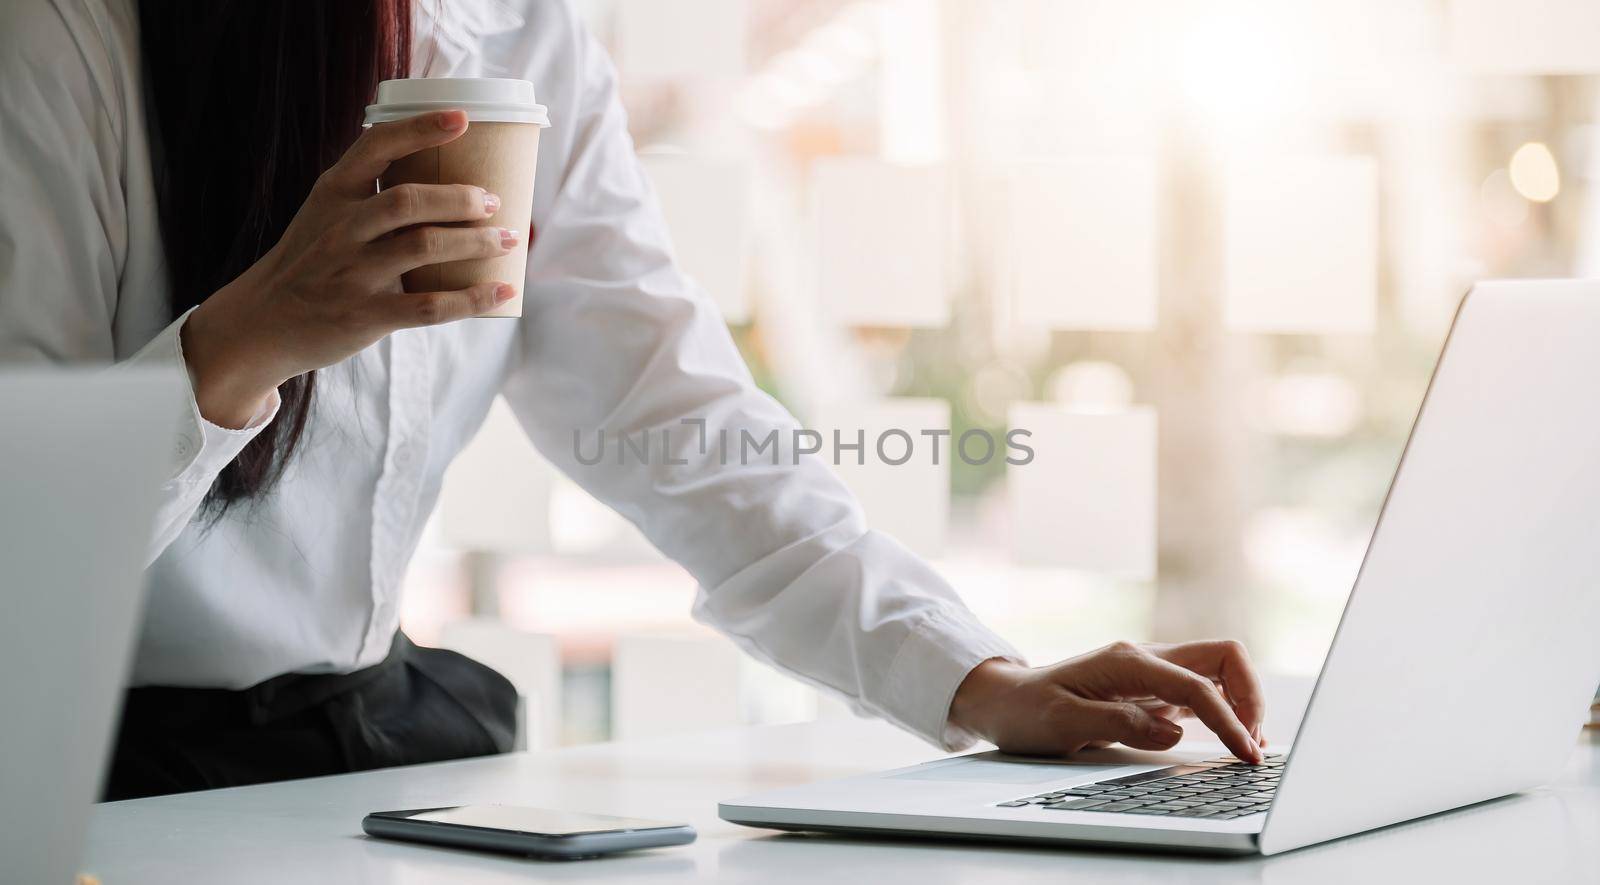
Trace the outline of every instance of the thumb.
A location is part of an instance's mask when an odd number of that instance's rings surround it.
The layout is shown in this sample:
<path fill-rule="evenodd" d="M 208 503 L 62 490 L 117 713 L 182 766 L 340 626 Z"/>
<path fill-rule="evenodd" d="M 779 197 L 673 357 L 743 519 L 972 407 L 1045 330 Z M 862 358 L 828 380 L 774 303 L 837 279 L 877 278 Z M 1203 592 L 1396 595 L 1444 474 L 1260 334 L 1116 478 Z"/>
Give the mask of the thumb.
<path fill-rule="evenodd" d="M 1169 720 L 1153 714 L 1136 704 L 1125 702 L 1090 701 L 1084 704 L 1082 724 L 1094 740 L 1116 741 L 1133 748 L 1147 750 L 1166 750 L 1175 745 L 1183 736 L 1183 729 Z"/>

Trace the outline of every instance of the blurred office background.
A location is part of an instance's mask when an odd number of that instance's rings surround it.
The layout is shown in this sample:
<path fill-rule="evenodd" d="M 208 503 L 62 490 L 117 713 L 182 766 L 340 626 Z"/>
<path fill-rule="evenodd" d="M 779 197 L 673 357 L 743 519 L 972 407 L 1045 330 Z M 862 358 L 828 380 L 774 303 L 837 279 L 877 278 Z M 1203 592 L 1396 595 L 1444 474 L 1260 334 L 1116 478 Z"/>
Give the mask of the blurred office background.
<path fill-rule="evenodd" d="M 987 429 L 1028 428 L 1037 458 L 1020 469 L 951 459 L 842 468 L 875 524 L 931 558 L 981 616 L 1040 663 L 1118 638 L 1244 637 L 1268 670 L 1312 673 L 1320 664 L 1455 304 L 1473 279 L 1600 274 L 1600 6 L 1589 0 L 1214 0 L 586 0 L 581 9 L 616 61 L 635 142 L 662 201 L 681 262 L 717 302 L 759 382 L 813 427 Z M 505 669 L 529 697 L 529 743 L 550 745 L 737 723 L 845 715 L 843 707 L 760 667 L 688 618 L 693 580 L 533 453 L 508 414 L 499 409 L 449 477 L 442 504 L 409 577 L 404 628 L 420 641 L 456 645 Z"/>

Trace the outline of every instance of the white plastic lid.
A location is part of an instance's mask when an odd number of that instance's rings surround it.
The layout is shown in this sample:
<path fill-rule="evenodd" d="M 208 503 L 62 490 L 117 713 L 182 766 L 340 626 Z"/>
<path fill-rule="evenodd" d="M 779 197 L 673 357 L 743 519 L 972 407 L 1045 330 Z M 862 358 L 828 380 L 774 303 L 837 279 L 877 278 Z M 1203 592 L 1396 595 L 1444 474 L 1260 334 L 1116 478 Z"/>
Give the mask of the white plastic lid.
<path fill-rule="evenodd" d="M 379 85 L 375 104 L 366 107 L 365 125 L 395 121 L 434 111 L 457 109 L 465 111 L 470 122 L 504 122 L 531 123 L 543 127 L 549 127 L 547 108 L 537 103 L 533 84 L 525 80 L 485 78 L 414 78 L 382 81 Z"/>

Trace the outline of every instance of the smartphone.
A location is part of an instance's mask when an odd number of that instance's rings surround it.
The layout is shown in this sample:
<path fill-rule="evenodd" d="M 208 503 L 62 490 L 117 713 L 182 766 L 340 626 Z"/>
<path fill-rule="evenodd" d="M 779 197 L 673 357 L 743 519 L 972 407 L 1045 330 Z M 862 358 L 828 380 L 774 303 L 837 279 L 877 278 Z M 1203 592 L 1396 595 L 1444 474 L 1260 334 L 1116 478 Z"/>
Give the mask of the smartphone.
<path fill-rule="evenodd" d="M 639 849 L 688 844 L 696 839 L 696 831 L 690 825 L 638 819 L 497 805 L 473 805 L 370 813 L 362 820 L 363 831 L 372 836 L 446 846 L 553 858 L 576 859 Z"/>

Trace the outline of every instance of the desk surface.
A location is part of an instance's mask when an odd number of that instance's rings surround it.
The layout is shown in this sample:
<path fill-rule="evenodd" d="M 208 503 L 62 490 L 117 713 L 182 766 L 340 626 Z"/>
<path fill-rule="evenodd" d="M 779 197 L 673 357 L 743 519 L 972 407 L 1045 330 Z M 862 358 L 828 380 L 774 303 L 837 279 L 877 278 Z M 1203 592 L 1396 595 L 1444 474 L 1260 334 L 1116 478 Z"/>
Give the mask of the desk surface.
<path fill-rule="evenodd" d="M 779 834 L 730 825 L 716 818 L 715 801 L 781 785 L 912 764 L 932 757 L 927 747 L 881 723 L 849 720 L 730 730 L 656 740 L 597 745 L 100 805 L 93 814 L 87 868 L 109 885 L 185 882 L 509 883 L 533 880 L 794 882 L 915 881 L 922 883 L 996 883 L 1050 879 L 1099 882 L 1348 881 L 1382 870 L 1424 881 L 1600 882 L 1600 744 L 1583 739 L 1559 782 L 1533 792 L 1272 858 L 1216 859 L 1083 850 L 909 842 Z M 693 822 L 701 836 L 692 846 L 582 862 L 523 860 L 368 839 L 360 832 L 360 818 L 368 811 L 465 803 L 518 804 Z"/>

